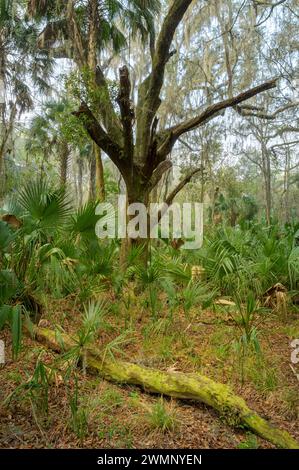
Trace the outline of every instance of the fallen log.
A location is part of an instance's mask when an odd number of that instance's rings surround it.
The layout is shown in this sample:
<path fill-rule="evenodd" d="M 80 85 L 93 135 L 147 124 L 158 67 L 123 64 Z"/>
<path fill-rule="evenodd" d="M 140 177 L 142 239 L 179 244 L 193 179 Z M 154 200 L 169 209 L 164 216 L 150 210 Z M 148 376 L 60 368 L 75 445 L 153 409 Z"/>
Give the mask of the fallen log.
<path fill-rule="evenodd" d="M 217 410 L 229 425 L 245 427 L 280 448 L 299 449 L 299 443 L 287 432 L 277 428 L 248 407 L 244 399 L 234 394 L 228 386 L 214 381 L 203 375 L 196 373 L 165 372 L 120 360 L 106 359 L 98 348 L 90 347 L 85 350 L 84 356 L 87 368 L 91 373 L 97 373 L 106 380 L 124 384 L 139 385 L 146 391 L 182 399 L 192 400 L 201 402 Z M 59 333 L 59 339 L 55 331 L 34 326 L 31 329 L 38 341 L 57 352 L 69 351 L 77 344 L 75 340 L 63 333 Z"/>

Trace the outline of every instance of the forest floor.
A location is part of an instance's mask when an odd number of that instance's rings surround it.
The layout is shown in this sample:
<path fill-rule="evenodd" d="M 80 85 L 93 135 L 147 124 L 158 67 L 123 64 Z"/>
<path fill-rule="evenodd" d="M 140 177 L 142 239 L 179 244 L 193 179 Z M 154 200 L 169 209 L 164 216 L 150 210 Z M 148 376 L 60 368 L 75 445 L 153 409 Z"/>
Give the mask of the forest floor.
<path fill-rule="evenodd" d="M 6 364 L 0 367 L 0 448 L 217 448 L 268 448 L 273 446 L 243 429 L 234 429 L 224 422 L 218 414 L 205 405 L 189 401 L 162 398 L 146 393 L 138 387 L 113 384 L 94 376 L 78 373 L 79 406 L 84 410 L 84 426 L 75 427 L 71 423 L 69 390 L 60 379 L 49 388 L 49 407 L 47 415 L 40 415 L 31 400 L 23 395 L 16 396 L 7 407 L 2 402 L 18 386 L 32 376 L 38 359 L 50 365 L 57 355 L 29 337 L 24 335 L 21 352 L 16 362 L 11 359 L 11 334 L 6 328 L 0 334 L 6 345 Z M 212 309 L 203 311 L 193 309 L 188 320 L 182 312 L 175 312 L 173 321 L 169 324 L 160 313 L 155 323 L 151 319 L 147 307 L 141 296 L 134 299 L 128 310 L 116 304 L 112 294 L 106 294 L 113 307 L 99 336 L 98 346 L 103 347 L 125 331 L 128 339 L 121 347 L 121 351 L 115 348 L 115 356 L 137 363 L 162 370 L 174 370 L 188 372 L 199 372 L 219 382 L 229 384 L 237 394 L 243 397 L 251 408 L 280 428 L 286 430 L 299 442 L 299 405 L 298 380 L 291 366 L 291 340 L 299 337 L 299 313 L 292 312 L 284 323 L 271 313 L 259 327 L 259 339 L 263 357 L 250 353 L 241 368 L 240 353 L 235 349 L 236 340 L 240 334 L 224 307 L 216 306 Z M 47 300 L 43 319 L 50 329 L 60 324 L 68 334 L 73 334 L 79 327 L 81 314 L 77 307 L 75 298 L 70 297 L 63 300 Z"/>

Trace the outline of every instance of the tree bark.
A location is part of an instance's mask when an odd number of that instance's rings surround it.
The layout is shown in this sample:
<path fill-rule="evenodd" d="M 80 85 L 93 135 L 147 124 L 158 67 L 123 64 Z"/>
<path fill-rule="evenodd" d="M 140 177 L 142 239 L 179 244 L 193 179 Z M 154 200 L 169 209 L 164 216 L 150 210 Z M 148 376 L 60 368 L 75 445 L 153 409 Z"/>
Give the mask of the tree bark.
<path fill-rule="evenodd" d="M 265 195 L 266 218 L 267 225 L 270 226 L 271 224 L 271 208 L 272 204 L 271 185 L 271 164 L 269 152 L 265 145 L 263 143 L 262 146 L 262 164 L 264 181 Z"/>
<path fill-rule="evenodd" d="M 79 157 L 77 159 L 77 171 L 78 169 L 77 180 L 78 198 L 78 203 L 79 207 L 81 207 L 83 203 L 83 162 L 79 155 Z"/>
<path fill-rule="evenodd" d="M 96 162 L 94 153 L 93 149 L 93 145 L 92 144 L 91 151 L 89 157 L 89 184 L 88 197 L 89 201 L 94 201 L 96 198 Z"/>
<path fill-rule="evenodd" d="M 69 148 L 67 142 L 65 141 L 66 142 L 62 142 L 60 149 L 60 185 L 64 187 L 66 185 L 67 179 L 68 160 L 69 158 Z"/>
<path fill-rule="evenodd" d="M 228 386 L 214 381 L 203 375 L 196 373 L 166 372 L 119 360 L 112 360 L 108 358 L 99 350 L 94 347 L 89 347 L 84 352 L 88 372 L 98 374 L 106 380 L 122 384 L 138 385 L 148 392 L 200 402 L 212 407 L 232 426 L 244 426 L 276 446 L 289 449 L 298 449 L 299 445 L 296 441 L 288 432 L 279 429 L 258 415 L 255 411 L 251 410 L 243 399 L 235 394 Z M 57 352 L 69 351 L 77 345 L 76 341 L 65 334 L 59 332 L 59 340 L 54 330 L 36 327 L 32 328 L 37 340 L 49 347 Z"/>
<path fill-rule="evenodd" d="M 96 198 L 101 202 L 105 200 L 105 188 L 104 175 L 104 171 L 102 159 L 101 154 L 101 149 L 95 144 L 93 145 L 94 149 L 96 168 L 96 176 L 95 180 L 96 190 Z"/>
<path fill-rule="evenodd" d="M 97 86 L 96 76 L 97 56 L 97 34 L 99 25 L 98 4 L 98 0 L 89 0 L 89 4 L 88 7 L 89 11 L 88 26 L 89 30 L 88 39 L 88 55 L 87 60 L 88 66 L 92 75 L 92 80 L 94 88 L 98 87 Z M 101 149 L 93 141 L 93 146 L 94 154 L 96 165 L 96 173 L 95 180 L 96 192 L 96 196 L 99 201 L 105 201 L 105 190 L 104 173 L 102 160 Z"/>
<path fill-rule="evenodd" d="M 288 146 L 287 145 L 286 152 L 285 162 L 284 181 L 284 201 L 285 217 L 285 221 L 287 224 L 290 220 L 290 202 L 289 198 L 290 194 L 290 150 Z"/>

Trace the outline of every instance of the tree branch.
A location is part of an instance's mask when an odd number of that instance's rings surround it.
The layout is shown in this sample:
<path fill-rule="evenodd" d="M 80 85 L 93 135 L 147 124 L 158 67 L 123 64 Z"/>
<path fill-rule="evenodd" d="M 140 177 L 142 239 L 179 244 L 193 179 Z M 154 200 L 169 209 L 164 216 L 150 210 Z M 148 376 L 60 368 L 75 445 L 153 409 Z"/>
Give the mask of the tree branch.
<path fill-rule="evenodd" d="M 122 132 L 120 122 L 118 117 L 114 109 L 113 104 L 111 100 L 107 82 L 101 67 L 97 66 L 95 73 L 95 81 L 96 85 L 101 92 L 99 98 L 99 113 L 103 121 L 105 128 L 110 136 L 120 145 L 122 144 Z"/>
<path fill-rule="evenodd" d="M 287 126 L 283 126 L 285 127 L 280 127 L 275 133 L 269 136 L 269 139 L 273 139 L 278 136 L 280 136 L 285 133 L 294 132 L 296 133 L 299 132 L 299 127 Z"/>
<path fill-rule="evenodd" d="M 133 159 L 134 148 L 133 135 L 133 122 L 135 118 L 134 111 L 132 106 L 130 97 L 131 95 L 131 85 L 130 81 L 128 68 L 124 66 L 119 69 L 120 83 L 119 94 L 118 92 L 117 100 L 120 110 L 122 126 L 123 126 L 124 146 L 124 151 L 125 157 L 131 160 Z"/>
<path fill-rule="evenodd" d="M 171 205 L 176 195 L 183 189 L 186 184 L 190 182 L 191 178 L 197 173 L 202 171 L 202 167 L 200 167 L 193 170 L 185 176 L 171 192 L 166 198 L 165 202 L 167 205 Z"/>
<path fill-rule="evenodd" d="M 226 110 L 228 107 L 234 107 L 240 103 L 262 92 L 276 87 L 276 79 L 272 79 L 262 84 L 243 92 L 238 95 L 207 107 L 203 112 L 193 118 L 187 120 L 164 131 L 160 137 L 160 142 L 158 150 L 159 159 L 163 159 L 168 155 L 178 138 L 182 135 L 204 124 Z"/>
<path fill-rule="evenodd" d="M 280 0 L 273 4 L 268 2 L 259 2 L 255 1 L 255 3 L 256 5 L 270 7 L 270 11 L 266 17 L 267 18 L 261 18 L 261 19 L 256 25 L 255 23 L 255 27 L 259 27 L 269 19 L 273 12 L 276 7 L 286 2 L 286 0 Z"/>
<path fill-rule="evenodd" d="M 190 182 L 191 178 L 197 173 L 202 171 L 202 167 L 193 170 L 184 178 L 182 179 L 174 189 L 166 198 L 161 209 L 158 214 L 157 223 L 159 223 L 167 211 L 169 207 L 172 204 L 173 200 L 178 193 L 183 189 L 186 184 Z"/>
<path fill-rule="evenodd" d="M 246 117 L 256 117 L 267 120 L 274 120 L 277 116 L 279 114 L 291 108 L 297 107 L 299 104 L 299 102 L 291 102 L 279 108 L 271 114 L 267 114 L 262 108 L 252 106 L 250 110 L 250 107 L 245 105 L 243 106 L 236 106 L 236 110 L 241 116 Z"/>
<path fill-rule="evenodd" d="M 160 91 L 163 85 L 165 68 L 166 64 L 175 51 L 170 52 L 170 47 L 176 30 L 190 4 L 192 3 L 192 0 L 175 0 L 169 10 L 165 18 L 159 35 L 157 41 L 154 56 L 148 91 L 147 105 L 149 105 L 148 112 L 154 116 L 157 110 Z"/>
<path fill-rule="evenodd" d="M 276 144 L 270 147 L 270 151 L 271 150 L 278 147 L 292 146 L 293 145 L 299 144 L 299 140 L 297 140 L 293 141 L 287 142 Z"/>
<path fill-rule="evenodd" d="M 83 102 L 78 110 L 72 113 L 75 116 L 79 118 L 85 129 L 92 139 L 111 159 L 119 169 L 122 173 L 125 169 L 125 166 L 121 158 L 123 150 L 117 143 L 113 141 L 100 124 L 93 114 L 89 108 L 86 103 Z"/>
<path fill-rule="evenodd" d="M 151 127 L 153 120 L 160 105 L 160 99 L 159 95 L 163 85 L 165 68 L 167 62 L 174 53 L 169 51 L 176 30 L 192 0 L 174 0 L 165 18 L 159 35 L 157 41 L 152 61 L 152 70 L 150 74 L 140 86 L 139 95 L 137 115 L 138 119 L 137 137 L 136 141 L 137 149 L 146 149 L 149 144 Z M 141 155 L 140 159 L 146 159 L 146 155 Z"/>
<path fill-rule="evenodd" d="M 169 160 L 164 160 L 164 161 L 160 163 L 154 171 L 149 181 L 148 186 L 149 191 L 151 191 L 158 183 L 161 179 L 164 173 L 169 170 L 172 166 L 172 162 Z"/>

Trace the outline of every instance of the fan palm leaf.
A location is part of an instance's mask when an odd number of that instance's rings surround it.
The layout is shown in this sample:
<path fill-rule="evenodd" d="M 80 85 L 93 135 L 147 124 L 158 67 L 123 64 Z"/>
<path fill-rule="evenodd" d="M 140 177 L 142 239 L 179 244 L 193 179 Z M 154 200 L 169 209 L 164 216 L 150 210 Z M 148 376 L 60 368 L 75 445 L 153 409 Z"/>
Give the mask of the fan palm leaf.
<path fill-rule="evenodd" d="M 71 206 L 70 201 L 66 194 L 64 189 L 52 189 L 46 181 L 40 180 L 40 181 L 28 183 L 19 193 L 18 201 L 19 205 L 23 208 L 25 217 L 29 218 L 36 230 L 48 232 L 56 231 L 62 228 L 67 222 L 71 212 Z"/>

